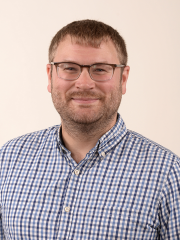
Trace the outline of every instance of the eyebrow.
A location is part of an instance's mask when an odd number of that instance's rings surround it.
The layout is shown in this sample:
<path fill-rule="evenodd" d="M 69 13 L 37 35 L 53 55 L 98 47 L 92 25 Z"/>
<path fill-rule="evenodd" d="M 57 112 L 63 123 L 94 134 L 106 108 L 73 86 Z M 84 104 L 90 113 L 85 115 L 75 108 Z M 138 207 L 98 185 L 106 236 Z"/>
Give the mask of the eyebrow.
<path fill-rule="evenodd" d="M 72 61 L 74 60 L 68 60 L 66 59 L 61 61 L 55 61 L 58 62 L 63 62 L 67 63 L 65 62 L 69 63 L 68 62 L 77 64 L 81 65 L 83 65 L 78 62 Z M 105 61 L 100 61 L 96 62 L 91 63 L 93 64 L 89 64 L 87 65 L 99 64 L 100 63 L 109 64 L 109 62 Z"/>

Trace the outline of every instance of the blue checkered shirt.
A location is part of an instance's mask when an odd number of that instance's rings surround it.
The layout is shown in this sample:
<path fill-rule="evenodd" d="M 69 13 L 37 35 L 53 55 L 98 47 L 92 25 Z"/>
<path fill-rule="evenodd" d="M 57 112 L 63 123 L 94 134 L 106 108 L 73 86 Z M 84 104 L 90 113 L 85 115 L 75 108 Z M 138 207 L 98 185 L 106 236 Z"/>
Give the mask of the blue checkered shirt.
<path fill-rule="evenodd" d="M 170 151 L 134 132 L 128 130 L 119 114 L 116 125 L 99 139 L 95 147 L 89 151 L 84 159 L 78 164 L 72 159 L 71 154 L 63 145 L 59 135 L 59 126 L 54 126 L 44 130 L 28 134 L 10 141 L 1 148 L 0 153 L 1 170 L 0 177 L 0 239 L 49 240 L 53 239 L 70 240 L 90 240 L 139 239 L 149 240 L 154 239 L 180 239 L 180 159 Z"/>

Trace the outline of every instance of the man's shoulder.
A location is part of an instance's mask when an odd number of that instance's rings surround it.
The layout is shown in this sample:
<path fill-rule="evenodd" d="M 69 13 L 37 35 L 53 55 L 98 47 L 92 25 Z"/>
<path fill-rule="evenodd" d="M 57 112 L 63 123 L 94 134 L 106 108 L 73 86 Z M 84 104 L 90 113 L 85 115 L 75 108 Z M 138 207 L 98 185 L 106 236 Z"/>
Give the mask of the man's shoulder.
<path fill-rule="evenodd" d="M 178 156 L 170 150 L 159 144 L 144 136 L 134 131 L 128 129 L 127 132 L 127 134 L 129 137 L 130 142 L 134 143 L 134 146 L 140 145 L 139 146 L 143 152 L 148 152 L 153 155 L 156 154 L 158 156 L 163 155 L 167 157 L 165 158 L 175 159 L 179 161 L 180 161 L 180 160 L 179 156 Z"/>
<path fill-rule="evenodd" d="M 20 148 L 25 147 L 27 147 L 33 144 L 38 145 L 45 141 L 46 139 L 52 135 L 53 137 L 55 133 L 56 133 L 59 128 L 59 125 L 57 125 L 41 130 L 29 133 L 23 135 L 10 140 L 6 143 L 0 148 L 0 152 L 7 151 L 9 152 L 12 149 Z"/>

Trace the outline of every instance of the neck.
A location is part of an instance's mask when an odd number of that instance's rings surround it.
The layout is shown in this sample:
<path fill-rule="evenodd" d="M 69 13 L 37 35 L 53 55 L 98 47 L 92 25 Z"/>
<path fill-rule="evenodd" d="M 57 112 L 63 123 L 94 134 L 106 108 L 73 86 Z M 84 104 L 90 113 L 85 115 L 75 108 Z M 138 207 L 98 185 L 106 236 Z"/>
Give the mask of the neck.
<path fill-rule="evenodd" d="M 70 152 L 71 150 L 71 157 L 78 163 L 83 159 L 84 159 L 86 155 L 96 144 L 102 135 L 103 135 L 114 126 L 116 122 L 116 118 L 108 124 L 107 125 L 107 121 L 105 126 L 105 124 L 98 125 L 98 127 L 93 124 L 70 124 L 62 121 L 62 138 L 65 146 Z"/>

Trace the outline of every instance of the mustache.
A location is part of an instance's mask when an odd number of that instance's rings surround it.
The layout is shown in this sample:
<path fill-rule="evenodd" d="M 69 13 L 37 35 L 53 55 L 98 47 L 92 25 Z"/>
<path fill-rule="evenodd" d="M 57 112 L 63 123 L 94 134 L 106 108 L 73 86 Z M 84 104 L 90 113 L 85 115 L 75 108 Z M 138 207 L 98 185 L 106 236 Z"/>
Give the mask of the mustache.
<path fill-rule="evenodd" d="M 87 91 L 78 92 L 80 91 L 73 91 L 75 92 L 68 93 L 67 96 L 69 99 L 74 98 L 80 97 L 85 98 L 99 98 L 97 99 L 103 98 L 103 95 L 95 92 Z"/>

